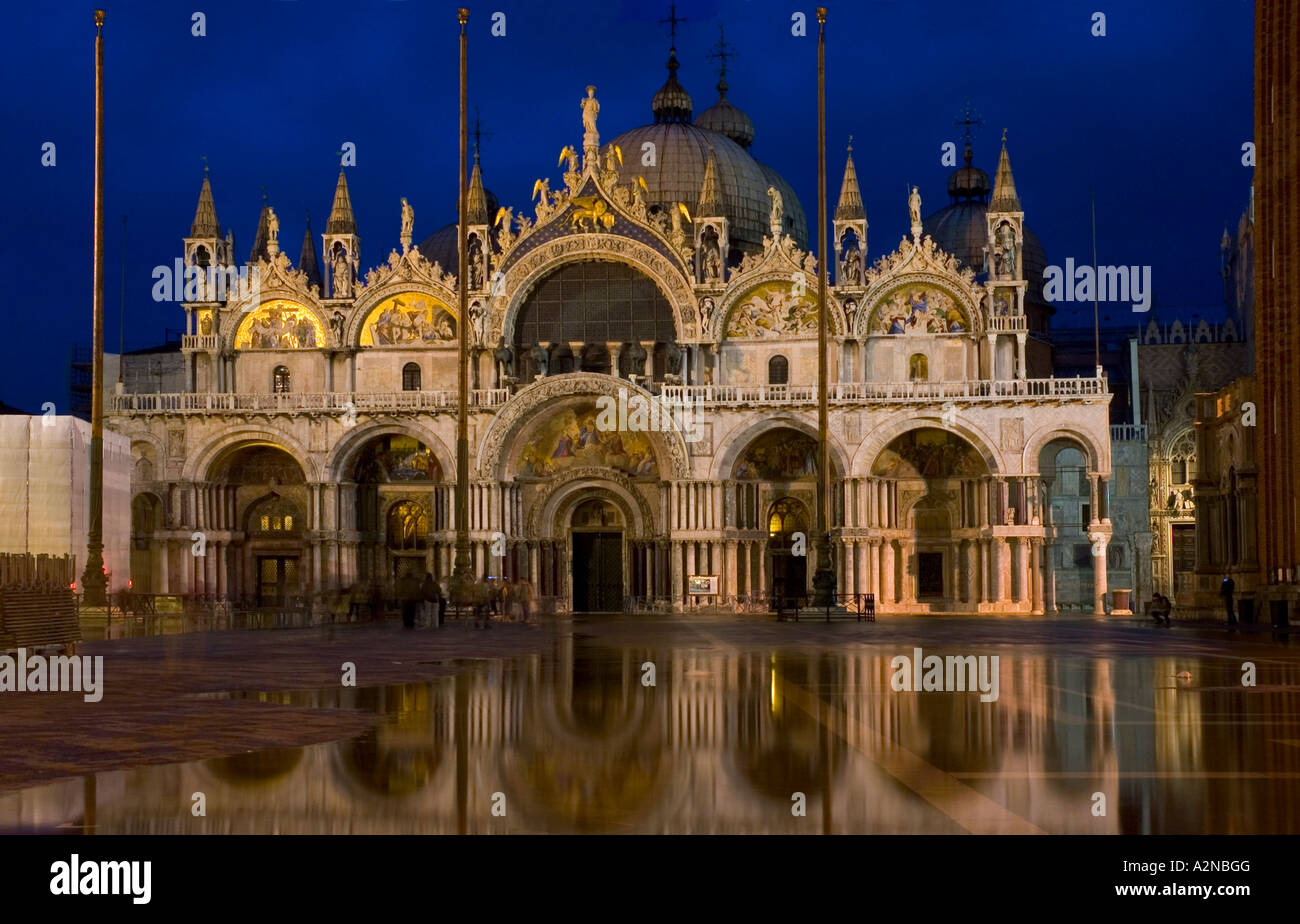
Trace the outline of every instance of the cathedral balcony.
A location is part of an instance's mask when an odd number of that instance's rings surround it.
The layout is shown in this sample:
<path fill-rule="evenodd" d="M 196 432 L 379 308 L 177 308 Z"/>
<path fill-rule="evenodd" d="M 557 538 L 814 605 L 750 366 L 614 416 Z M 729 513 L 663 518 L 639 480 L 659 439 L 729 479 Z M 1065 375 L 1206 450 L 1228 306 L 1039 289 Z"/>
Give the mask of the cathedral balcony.
<path fill-rule="evenodd" d="M 995 380 L 976 380 L 953 382 L 916 381 L 831 383 L 828 399 L 830 403 L 851 404 L 903 404 L 1019 400 L 1033 402 L 1056 398 L 1100 397 L 1108 394 L 1105 378 L 1063 378 Z M 817 401 L 816 385 L 728 384 L 701 385 L 665 385 L 662 392 L 668 402 L 726 406 L 755 405 L 814 405 Z"/>
<path fill-rule="evenodd" d="M 1026 315 L 1012 315 L 1010 316 L 994 316 L 989 319 L 989 330 L 1000 333 L 1028 332 Z"/>
<path fill-rule="evenodd" d="M 351 409 L 361 412 L 393 412 L 454 410 L 458 404 L 455 390 L 436 391 L 405 391 L 388 393 L 302 393 L 245 394 L 231 393 L 183 393 L 127 394 L 110 396 L 110 414 L 126 416 L 157 414 L 197 414 L 267 412 L 292 414 L 299 413 L 345 412 Z M 504 405 L 510 396 L 509 388 L 472 390 L 469 396 L 469 406 L 489 408 Z"/>
<path fill-rule="evenodd" d="M 1112 443 L 1121 442 L 1145 442 L 1147 438 L 1147 429 L 1146 425 L 1121 424 L 1117 425 L 1112 424 L 1110 428 Z"/>
<path fill-rule="evenodd" d="M 184 334 L 182 338 L 182 351 L 215 351 L 219 349 L 219 336 L 215 334 Z"/>

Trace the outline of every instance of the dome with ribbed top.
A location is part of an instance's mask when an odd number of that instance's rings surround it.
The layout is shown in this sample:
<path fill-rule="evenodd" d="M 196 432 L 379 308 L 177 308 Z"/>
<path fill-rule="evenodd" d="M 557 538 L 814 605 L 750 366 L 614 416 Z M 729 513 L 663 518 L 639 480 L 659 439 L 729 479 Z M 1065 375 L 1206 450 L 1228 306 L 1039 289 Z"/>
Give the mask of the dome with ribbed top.
<path fill-rule="evenodd" d="M 807 220 L 792 187 L 778 172 L 756 160 L 745 148 L 753 138 L 753 126 L 746 116 L 723 98 L 700 117 L 708 120 L 692 122 L 690 97 L 675 77 L 678 65 L 674 51 L 668 60 L 669 78 L 653 99 L 654 123 L 621 134 L 612 141 L 626 153 L 620 169 L 620 183 L 635 182 L 638 175 L 646 182 L 648 204 L 669 207 L 681 201 L 693 212 L 699 201 L 710 153 L 714 156 L 715 182 L 729 225 L 734 261 L 746 253 L 761 253 L 763 237 L 770 234 L 771 200 L 766 191 L 772 186 L 780 192 L 783 201 L 785 230 L 803 250 L 808 246 Z M 642 164 L 646 144 L 652 145 L 655 157 L 653 165 Z M 736 120 L 727 110 L 744 118 Z"/>
<path fill-rule="evenodd" d="M 695 125 L 706 130 L 713 131 L 726 136 L 747 150 L 754 141 L 754 128 L 752 120 L 746 113 L 733 105 L 725 96 L 727 86 L 725 81 L 719 83 L 719 100 L 713 105 L 699 114 L 694 121 Z"/>

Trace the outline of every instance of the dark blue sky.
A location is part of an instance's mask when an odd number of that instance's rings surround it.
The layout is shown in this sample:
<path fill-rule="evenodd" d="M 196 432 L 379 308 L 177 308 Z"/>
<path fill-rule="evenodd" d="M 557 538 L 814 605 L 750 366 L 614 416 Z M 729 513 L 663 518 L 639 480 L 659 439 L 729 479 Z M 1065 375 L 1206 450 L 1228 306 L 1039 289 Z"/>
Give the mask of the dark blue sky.
<path fill-rule="evenodd" d="M 1152 265 L 1157 309 L 1163 317 L 1212 312 L 1221 304 L 1217 243 L 1225 223 L 1235 230 L 1253 172 L 1241 165 L 1241 145 L 1252 137 L 1252 17 L 1249 0 L 1145 0 L 1141 3 L 860 0 L 828 4 L 828 158 L 832 208 L 842 172 L 844 142 L 851 133 L 868 214 L 870 260 L 896 245 L 907 227 L 906 184 L 919 184 L 926 214 L 947 202 L 940 146 L 961 136 L 953 124 L 967 96 L 986 123 L 975 141 L 976 164 L 993 175 L 1003 126 L 1026 216 L 1054 263 L 1090 260 L 1089 187 L 1096 186 L 1099 263 Z M 233 228 L 241 261 L 252 246 L 263 186 L 281 219 L 281 244 L 296 259 L 309 209 L 319 250 L 344 140 L 357 143 L 357 166 L 348 173 L 367 267 L 379 263 L 397 243 L 401 195 L 416 207 L 416 240 L 454 219 L 456 199 L 457 5 L 421 0 L 244 0 L 186 3 L 133 1 L 106 5 L 106 348 L 118 347 L 123 214 L 127 214 L 126 349 L 153 345 L 184 320 L 179 306 L 151 301 L 151 269 L 174 261 L 189 230 L 207 154 L 221 226 Z M 0 400 L 34 410 L 49 399 L 66 409 L 69 349 L 90 339 L 93 112 L 93 4 L 24 4 L 8 11 L 3 37 L 6 210 L 1 253 L 10 328 L 0 347 Z M 481 151 L 487 185 L 507 204 L 525 205 L 536 176 L 558 177 L 556 151 L 581 139 L 579 100 L 588 82 L 597 85 L 605 139 L 650 120 L 650 97 L 665 79 L 667 2 L 494 3 L 471 8 L 470 97 L 492 134 Z M 706 57 L 721 21 L 738 54 L 728 70 L 729 98 L 755 122 L 754 154 L 792 182 L 812 223 L 816 207 L 815 6 L 765 0 L 678 3 L 680 78 L 700 112 L 715 101 L 716 67 Z M 1106 38 L 1091 36 L 1091 14 L 1100 5 L 1108 15 Z M 809 37 L 791 36 L 791 12 L 808 12 Z M 207 37 L 190 36 L 194 8 L 207 13 Z M 507 36 L 491 37 L 491 13 L 506 13 Z M 1115 324 L 1144 319 L 1118 306 L 1105 310 Z M 41 167 L 41 145 L 57 144 L 57 167 Z M 1058 324 L 1085 320 L 1062 305 Z"/>

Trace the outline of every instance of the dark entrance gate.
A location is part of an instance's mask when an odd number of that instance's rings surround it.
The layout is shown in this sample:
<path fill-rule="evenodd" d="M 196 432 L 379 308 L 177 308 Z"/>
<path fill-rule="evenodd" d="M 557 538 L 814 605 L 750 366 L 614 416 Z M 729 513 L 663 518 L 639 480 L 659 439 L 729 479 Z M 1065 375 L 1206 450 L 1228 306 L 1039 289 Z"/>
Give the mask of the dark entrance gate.
<path fill-rule="evenodd" d="M 258 568 L 258 606 L 276 607 L 286 605 L 289 597 L 298 593 L 298 558 L 281 556 L 259 556 L 257 560 Z"/>
<path fill-rule="evenodd" d="M 621 532 L 576 532 L 572 534 L 573 542 L 572 571 L 573 585 L 573 608 L 575 612 L 623 612 L 623 564 Z"/>
<path fill-rule="evenodd" d="M 943 552 L 920 552 L 917 556 L 918 565 L 917 584 L 917 597 L 942 597 L 944 593 Z"/>

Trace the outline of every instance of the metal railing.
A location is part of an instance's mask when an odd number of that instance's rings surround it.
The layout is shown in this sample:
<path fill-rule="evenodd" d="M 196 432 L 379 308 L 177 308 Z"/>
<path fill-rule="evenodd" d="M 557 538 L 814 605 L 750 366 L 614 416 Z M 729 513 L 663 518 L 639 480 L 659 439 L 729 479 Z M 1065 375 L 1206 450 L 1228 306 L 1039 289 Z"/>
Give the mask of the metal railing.
<path fill-rule="evenodd" d="M 828 623 L 833 619 L 844 619 L 853 618 L 857 621 L 875 621 L 875 598 L 873 594 L 834 594 L 834 601 L 831 605 L 814 606 L 809 595 L 772 595 L 772 607 L 779 621 L 791 620 L 797 622 L 802 618 L 817 618 L 824 617 Z"/>

